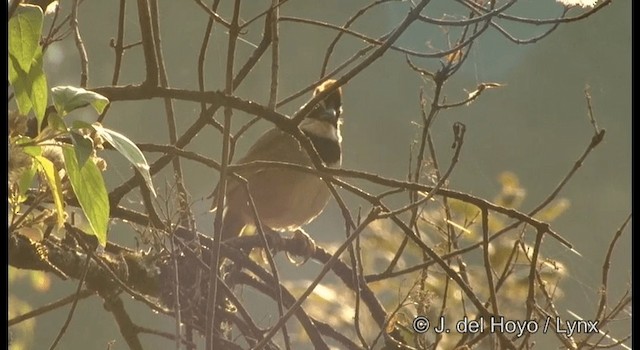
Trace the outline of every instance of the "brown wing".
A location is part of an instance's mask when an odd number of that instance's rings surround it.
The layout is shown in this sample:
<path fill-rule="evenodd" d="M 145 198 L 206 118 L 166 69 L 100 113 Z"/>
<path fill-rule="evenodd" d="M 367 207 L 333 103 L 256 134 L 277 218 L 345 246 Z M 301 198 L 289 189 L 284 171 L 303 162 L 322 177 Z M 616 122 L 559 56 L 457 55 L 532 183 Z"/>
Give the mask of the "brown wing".
<path fill-rule="evenodd" d="M 243 164 L 255 161 L 276 161 L 289 163 L 311 165 L 310 160 L 295 138 L 277 128 L 273 128 L 264 133 L 250 148 L 244 156 L 235 163 L 239 164 Z M 240 170 L 236 173 L 241 176 L 250 181 L 252 177 L 256 176 L 268 169 L 262 168 L 250 168 L 252 169 Z M 230 180 L 227 184 L 227 195 L 237 190 L 239 185 L 237 181 Z M 215 209 L 216 202 L 215 198 L 211 210 Z M 214 192 L 214 198 L 217 188 Z"/>

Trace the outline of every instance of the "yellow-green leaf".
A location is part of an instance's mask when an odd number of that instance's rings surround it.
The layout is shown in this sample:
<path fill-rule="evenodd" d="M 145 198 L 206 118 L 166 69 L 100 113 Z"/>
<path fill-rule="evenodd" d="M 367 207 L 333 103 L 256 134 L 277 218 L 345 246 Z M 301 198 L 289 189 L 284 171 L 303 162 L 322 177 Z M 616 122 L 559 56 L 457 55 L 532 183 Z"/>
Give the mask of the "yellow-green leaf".
<path fill-rule="evenodd" d="M 50 189 L 54 202 L 58 227 L 61 227 L 64 223 L 64 209 L 62 197 L 62 189 L 61 180 L 58 171 L 50 160 L 42 156 L 38 155 L 34 157 L 38 165 L 39 170 L 44 174 Z"/>
<path fill-rule="evenodd" d="M 93 161 L 86 161 L 81 167 L 78 163 L 74 148 L 70 147 L 63 147 L 63 152 L 65 160 L 65 167 L 74 192 L 95 236 L 103 247 L 106 245 L 108 224 L 109 220 L 109 206 L 108 195 L 102 174 Z"/>

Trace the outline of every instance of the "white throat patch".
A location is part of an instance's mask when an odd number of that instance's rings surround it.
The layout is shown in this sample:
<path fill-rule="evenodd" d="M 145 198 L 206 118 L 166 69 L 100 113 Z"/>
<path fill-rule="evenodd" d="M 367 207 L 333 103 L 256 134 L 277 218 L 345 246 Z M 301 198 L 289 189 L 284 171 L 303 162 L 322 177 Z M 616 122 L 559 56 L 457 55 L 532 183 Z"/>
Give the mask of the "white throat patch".
<path fill-rule="evenodd" d="M 338 121 L 338 128 L 334 127 L 333 125 L 325 121 L 320 120 L 312 118 L 305 118 L 300 124 L 300 128 L 302 131 L 312 135 L 336 141 L 340 143 L 342 139 L 339 128 L 341 120 Z"/>

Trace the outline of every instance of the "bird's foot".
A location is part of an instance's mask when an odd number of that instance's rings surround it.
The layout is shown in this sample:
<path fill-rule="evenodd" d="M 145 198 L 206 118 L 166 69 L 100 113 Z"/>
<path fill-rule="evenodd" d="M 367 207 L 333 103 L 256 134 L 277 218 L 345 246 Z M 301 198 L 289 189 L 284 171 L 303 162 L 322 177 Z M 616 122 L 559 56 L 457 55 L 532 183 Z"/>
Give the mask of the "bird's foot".
<path fill-rule="evenodd" d="M 316 244 L 314 240 L 303 230 L 299 228 L 295 230 L 292 239 L 294 243 L 294 249 L 286 252 L 287 258 L 293 263 L 299 266 L 305 263 L 315 254 L 316 248 Z M 302 257 L 303 261 L 299 261 L 293 257 Z"/>

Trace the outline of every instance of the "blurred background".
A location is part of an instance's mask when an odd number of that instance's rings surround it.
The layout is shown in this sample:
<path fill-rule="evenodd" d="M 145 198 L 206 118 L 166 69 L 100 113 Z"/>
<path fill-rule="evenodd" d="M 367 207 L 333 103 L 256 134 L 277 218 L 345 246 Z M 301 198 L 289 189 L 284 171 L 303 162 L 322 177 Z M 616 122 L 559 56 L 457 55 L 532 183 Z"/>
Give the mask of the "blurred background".
<path fill-rule="evenodd" d="M 447 187 L 492 200 L 501 190 L 499 175 L 507 170 L 515 174 L 526 192 L 521 210 L 527 212 L 550 194 L 588 145 L 594 132 L 588 118 L 585 89 L 591 94 L 594 114 L 600 127 L 606 129 L 605 140 L 591 154 L 560 195 L 571 203 L 569 209 L 551 226 L 573 244 L 580 257 L 548 238 L 542 253 L 565 263 L 568 273 L 561 285 L 566 296 L 558 302 L 562 316 L 569 317 L 568 309 L 588 319 L 598 299 L 601 267 L 607 247 L 614 233 L 631 212 L 631 1 L 616 1 L 585 20 L 561 25 L 555 32 L 534 45 L 516 45 L 491 29 L 476 41 L 463 68 L 445 86 L 444 94 L 448 102 L 461 101 L 482 82 L 500 83 L 504 87 L 485 91 L 478 100 L 466 107 L 442 111 L 432 129 L 443 169 L 450 164 L 453 122 L 462 122 L 468 127 L 461 157 Z M 390 51 L 344 86 L 343 167 L 370 172 L 397 179 L 406 179 L 411 142 L 419 136 L 420 111 L 419 92 L 424 87 L 426 96 L 431 96 L 431 86 L 408 67 L 403 54 Z M 197 59 L 207 18 L 194 1 L 159 1 L 163 50 L 170 87 L 197 90 Z M 280 24 L 280 100 L 319 79 L 324 52 L 336 33 L 332 30 L 287 21 Z M 116 34 L 117 5 L 113 2 L 86 1 L 80 7 L 79 24 L 89 57 L 89 88 L 110 85 L 115 56 L 108 43 Z M 138 142 L 168 143 L 162 99 L 113 103 L 104 124 Z M 114 322 L 103 310 L 97 297 L 80 302 L 70 328 L 58 349 L 86 349 L 88 343 L 104 349 L 109 341 L 116 340 L 111 349 L 126 349 Z M 340 26 L 368 1 L 291 1 L 281 7 L 281 15 L 309 18 Z M 207 197 L 217 182 L 216 171 L 184 161 L 183 166 L 200 231 L 210 232 L 212 221 Z M 65 40 L 51 45 L 45 57 L 49 85 L 79 85 L 79 59 L 71 36 Z M 410 3 L 405 1 L 380 6 L 358 20 L 351 28 L 374 38 L 384 35 L 396 26 L 408 12 Z M 611 300 L 616 300 L 631 284 L 631 238 L 629 226 L 615 250 L 609 285 Z M 223 89 L 227 35 L 221 27 L 215 27 L 206 57 L 206 90 Z M 403 36 L 397 45 L 421 52 L 447 48 L 447 30 L 417 22 Z M 320 245 L 331 245 L 343 238 L 343 219 L 334 202 L 307 229 Z M 235 94 L 265 104 L 269 98 L 269 52 Z M 69 294 L 76 286 L 53 279 L 51 288 L 44 294 L 18 284 L 10 290 L 35 307 Z M 553 18 L 562 14 L 562 6 L 553 1 L 523 0 L 514 5 L 509 13 L 532 18 Z M 64 311 L 38 317 L 32 349 L 48 348 L 57 333 Z M 125 52 L 120 85 L 139 83 L 145 78 L 140 45 Z M 199 135 L 187 148 L 219 160 L 221 137 L 211 127 Z M 129 178 L 134 172 L 124 159 L 104 152 L 110 166 L 105 175 L 109 189 Z M 362 41 L 346 35 L 339 43 L 328 65 L 330 71 L 365 45 Z M 238 67 L 261 40 L 263 20 L 259 20 L 249 27 L 238 50 Z M 155 315 L 131 301 L 135 322 L 172 331 L 172 321 Z M 197 118 L 200 106 L 195 103 L 176 102 L 175 106 L 179 135 Z M 128 1 L 125 43 L 139 41 L 136 6 Z M 110 239 L 133 247 L 135 243 L 133 231 L 125 224 L 113 224 Z M 236 155 L 241 155 L 270 124 L 262 120 L 239 141 Z M 439 19 L 443 14 L 464 13 L 461 8 L 442 0 L 429 5 L 425 13 Z M 263 11 L 271 1 L 244 1 L 241 18 L 248 19 Z M 547 28 L 519 25 L 504 25 L 515 36 L 529 39 Z M 283 266 L 284 272 L 312 278 L 321 266 L 308 264 L 301 268 Z M 293 114 L 311 95 L 307 94 L 279 108 L 281 113 Z M 432 70 L 440 65 L 438 59 L 414 59 L 415 64 Z M 630 317 L 611 327 L 621 336 L 629 332 Z M 88 110 L 75 112 L 71 117 L 93 122 L 96 116 Z M 165 172 L 153 179 L 156 185 L 173 182 L 173 174 Z M 227 19 L 231 15 L 230 1 L 222 1 L 219 13 Z M 237 111 L 234 115 L 234 129 L 251 118 Z M 142 338 L 149 348 L 166 344 L 161 338 Z M 346 202 L 354 208 L 365 203 L 345 193 Z M 62 1 L 62 13 L 68 13 L 70 2 Z"/>

